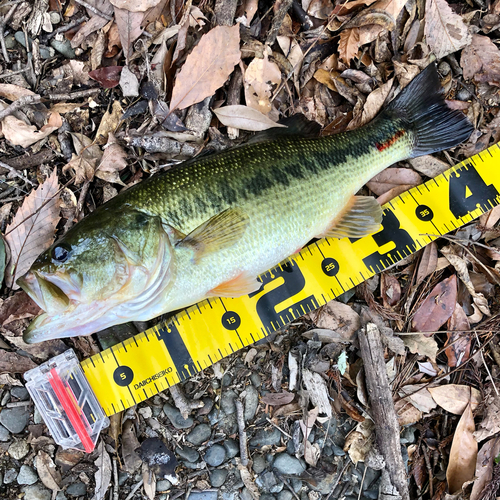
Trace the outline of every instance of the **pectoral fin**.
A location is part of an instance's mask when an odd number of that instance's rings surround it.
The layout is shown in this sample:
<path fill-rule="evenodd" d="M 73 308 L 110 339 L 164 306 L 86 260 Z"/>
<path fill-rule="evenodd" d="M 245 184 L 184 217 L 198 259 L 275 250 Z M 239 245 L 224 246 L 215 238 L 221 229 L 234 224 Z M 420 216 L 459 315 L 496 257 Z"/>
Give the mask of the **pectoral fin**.
<path fill-rule="evenodd" d="M 239 209 L 228 209 L 213 217 L 194 230 L 176 245 L 192 249 L 195 253 L 195 260 L 199 259 L 205 255 L 231 246 L 241 239 L 246 229 L 249 221 L 247 215 Z"/>
<path fill-rule="evenodd" d="M 381 207 L 374 197 L 354 196 L 348 206 L 341 215 L 333 222 L 332 227 L 325 232 L 322 236 L 337 238 L 342 238 L 346 237 L 353 238 L 360 238 L 374 233 L 379 230 L 382 221 L 383 213 Z"/>
<path fill-rule="evenodd" d="M 254 276 L 250 276 L 244 272 L 234 278 L 219 285 L 209 292 L 208 296 L 221 297 L 237 297 L 251 293 L 258 290 L 263 285 Z"/>

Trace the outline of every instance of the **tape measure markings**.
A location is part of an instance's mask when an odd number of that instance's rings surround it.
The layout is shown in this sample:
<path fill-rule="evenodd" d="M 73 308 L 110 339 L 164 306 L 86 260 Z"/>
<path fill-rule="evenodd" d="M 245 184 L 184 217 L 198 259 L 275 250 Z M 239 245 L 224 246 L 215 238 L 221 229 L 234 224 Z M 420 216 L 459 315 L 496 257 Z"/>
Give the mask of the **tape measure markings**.
<path fill-rule="evenodd" d="M 235 299 L 211 299 L 192 306 L 172 317 L 168 324 L 162 323 L 132 338 L 82 362 L 83 369 L 106 413 L 110 415 L 150 397 L 178 382 L 190 377 L 228 355 L 261 339 L 299 317 L 317 308 L 428 244 L 443 234 L 466 224 L 500 203 L 500 147 L 494 146 L 488 150 L 489 157 L 480 154 L 453 167 L 435 178 L 396 197 L 383 207 L 383 227 L 378 233 L 362 239 L 322 240 L 315 242 L 259 277 L 263 284 L 260 291 Z"/>

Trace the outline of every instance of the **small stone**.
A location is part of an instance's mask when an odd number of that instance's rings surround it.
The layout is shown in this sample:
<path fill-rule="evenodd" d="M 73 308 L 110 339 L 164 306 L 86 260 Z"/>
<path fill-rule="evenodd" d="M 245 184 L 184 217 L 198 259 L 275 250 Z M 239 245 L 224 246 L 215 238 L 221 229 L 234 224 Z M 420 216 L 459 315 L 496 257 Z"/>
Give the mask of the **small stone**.
<path fill-rule="evenodd" d="M 379 497 L 379 490 L 377 489 L 372 489 L 370 490 L 365 490 L 363 493 L 363 497 L 372 500 L 377 500 Z"/>
<path fill-rule="evenodd" d="M 223 445 L 226 451 L 227 457 L 229 459 L 233 458 L 238 455 L 240 450 L 239 447 L 238 443 L 233 439 L 229 438 L 224 441 Z"/>
<path fill-rule="evenodd" d="M 279 472 L 283 474 L 293 475 L 297 475 L 301 474 L 305 471 L 305 467 L 300 460 L 285 453 L 280 453 L 275 459 L 273 463 L 273 468 Z"/>
<path fill-rule="evenodd" d="M 278 429 L 274 428 L 268 429 L 259 429 L 256 433 L 254 437 L 250 441 L 250 446 L 256 448 L 260 448 L 263 446 L 270 445 L 270 446 L 279 444 L 281 440 L 281 433 Z"/>
<path fill-rule="evenodd" d="M 26 388 L 17 386 L 11 389 L 11 393 L 12 397 L 19 399 L 17 400 L 25 401 L 29 399 L 29 394 Z"/>
<path fill-rule="evenodd" d="M 265 459 L 263 455 L 255 455 L 252 466 L 255 473 L 259 474 L 265 470 L 267 466 L 267 464 Z"/>
<path fill-rule="evenodd" d="M 122 486 L 127 481 L 130 476 L 131 475 L 127 472 L 123 471 L 119 471 L 118 474 L 118 482 L 119 486 Z"/>
<path fill-rule="evenodd" d="M 38 476 L 34 469 L 26 465 L 22 465 L 19 473 L 17 479 L 18 484 L 23 485 L 32 485 L 38 480 Z"/>
<path fill-rule="evenodd" d="M 296 493 L 300 491 L 303 485 L 303 483 L 301 480 L 294 478 L 292 478 L 291 481 L 292 488 Z"/>
<path fill-rule="evenodd" d="M 262 494 L 260 497 L 261 500 L 276 500 L 275 496 L 271 494 Z"/>
<path fill-rule="evenodd" d="M 3 409 L 0 413 L 0 423 L 12 433 L 15 434 L 22 432 L 25 428 L 29 421 L 30 415 L 30 411 L 25 407 L 17 407 L 15 408 L 9 408 Z"/>
<path fill-rule="evenodd" d="M 68 59 L 74 59 L 76 56 L 74 49 L 72 48 L 69 40 L 65 38 L 62 40 L 57 40 L 54 36 L 50 42 L 51 47 Z"/>
<path fill-rule="evenodd" d="M 9 447 L 8 452 L 11 457 L 17 460 L 20 460 L 26 456 L 29 452 L 29 446 L 26 441 L 21 439 L 22 440 L 17 440 L 12 443 Z"/>
<path fill-rule="evenodd" d="M 51 491 L 39 484 L 34 484 L 24 488 L 25 494 L 23 500 L 50 500 L 52 495 L 51 496 Z"/>
<path fill-rule="evenodd" d="M 61 467 L 63 472 L 66 472 L 80 462 L 80 461 L 84 456 L 84 452 L 72 449 L 64 449 L 61 447 L 59 447 L 56 453 L 55 458 L 55 464 L 60 467 Z"/>
<path fill-rule="evenodd" d="M 54 11 L 51 11 L 49 14 L 51 23 L 55 25 L 60 23 L 61 22 L 61 18 L 58 12 Z"/>
<path fill-rule="evenodd" d="M 277 478 L 273 472 L 269 471 L 258 476 L 255 481 L 256 484 L 263 493 L 277 493 L 283 489 L 283 482 Z"/>
<path fill-rule="evenodd" d="M 213 470 L 210 474 L 210 482 L 212 486 L 212 487 L 217 488 L 221 487 L 224 483 L 226 480 L 228 473 L 228 471 L 224 469 L 215 469 L 217 470 Z"/>
<path fill-rule="evenodd" d="M 292 500 L 293 496 L 293 494 L 288 490 L 283 489 L 278 495 L 277 500 Z"/>
<path fill-rule="evenodd" d="M 34 423 L 35 424 L 39 424 L 44 423 L 43 418 L 37 407 L 35 406 L 33 419 Z"/>
<path fill-rule="evenodd" d="M 463 88 L 457 92 L 457 99 L 461 101 L 468 101 L 472 96 L 471 94 L 467 89 Z"/>
<path fill-rule="evenodd" d="M 236 408 L 235 401 L 237 398 L 237 394 L 232 390 L 223 391 L 221 398 L 220 405 L 221 409 L 226 415 L 230 415 L 236 412 Z"/>
<path fill-rule="evenodd" d="M 187 461 L 192 463 L 196 462 L 199 458 L 199 452 L 194 449 L 187 446 L 183 447 L 179 447 L 175 450 L 178 455 L 183 459 Z"/>
<path fill-rule="evenodd" d="M 18 473 L 16 469 L 11 468 L 6 471 L 4 475 L 3 482 L 5 484 L 9 484 L 15 481 L 17 477 Z"/>
<path fill-rule="evenodd" d="M 186 440 L 190 443 L 196 446 L 200 445 L 209 439 L 211 435 L 211 427 L 207 424 L 200 424 L 195 426 L 186 437 Z"/>
<path fill-rule="evenodd" d="M 245 398 L 244 415 L 245 421 L 249 421 L 253 419 L 256 413 L 259 401 L 259 394 L 257 390 L 253 385 L 248 385 L 245 390 L 246 394 Z"/>
<path fill-rule="evenodd" d="M 152 410 L 150 406 L 144 406 L 146 407 L 142 407 L 137 410 L 140 415 L 145 419 L 151 418 L 152 416 Z"/>
<path fill-rule="evenodd" d="M 232 383 L 232 376 L 230 373 L 226 372 L 223 376 L 221 381 L 222 387 L 229 387 Z"/>
<path fill-rule="evenodd" d="M 346 452 L 340 447 L 334 444 L 332 444 L 331 447 L 334 454 L 334 455 L 339 456 L 345 456 Z"/>
<path fill-rule="evenodd" d="M 237 418 L 235 413 L 228 415 L 222 413 L 222 417 L 219 423 L 219 429 L 227 435 L 232 435 L 238 432 Z"/>
<path fill-rule="evenodd" d="M 159 492 L 165 492 L 169 490 L 172 486 L 171 482 L 167 480 L 161 480 L 156 482 L 156 491 Z"/>
<path fill-rule="evenodd" d="M 207 464 L 213 467 L 216 467 L 220 465 L 225 461 L 226 457 L 226 452 L 223 446 L 217 444 L 208 448 L 205 454 L 204 459 Z"/>
<path fill-rule="evenodd" d="M 76 497 L 85 495 L 87 491 L 87 487 L 83 482 L 79 481 L 78 481 L 74 483 L 73 483 L 66 489 L 66 493 L 67 495 Z"/>
<path fill-rule="evenodd" d="M 59 491 L 56 496 L 56 499 L 54 500 L 67 500 L 67 498 L 63 491 Z"/>
<path fill-rule="evenodd" d="M 4 426 L 0 425 L 0 442 L 2 442 L 9 441 L 10 437 L 10 433 L 9 432 Z"/>
<path fill-rule="evenodd" d="M 250 379 L 253 385 L 254 386 L 258 388 L 261 386 L 262 382 L 260 375 L 257 373 L 252 373 L 252 376 L 251 374 Z"/>
<path fill-rule="evenodd" d="M 188 500 L 217 500 L 217 490 L 207 490 L 203 491 L 191 491 L 189 495 Z"/>
<path fill-rule="evenodd" d="M 184 429 L 192 427 L 194 422 L 190 416 L 186 419 L 183 418 L 179 410 L 167 403 L 163 407 L 163 411 L 172 424 L 176 429 Z"/>
<path fill-rule="evenodd" d="M 253 497 L 248 488 L 244 487 L 241 492 L 240 496 L 240 500 L 253 500 Z"/>

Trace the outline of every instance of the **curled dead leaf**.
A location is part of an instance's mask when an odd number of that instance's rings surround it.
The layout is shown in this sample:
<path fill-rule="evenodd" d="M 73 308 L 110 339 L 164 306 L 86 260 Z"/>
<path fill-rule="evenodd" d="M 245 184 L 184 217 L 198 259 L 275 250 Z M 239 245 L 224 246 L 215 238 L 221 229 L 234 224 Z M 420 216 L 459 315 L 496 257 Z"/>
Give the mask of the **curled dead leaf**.
<path fill-rule="evenodd" d="M 461 416 L 469 403 L 473 412 L 482 401 L 481 393 L 476 389 L 465 385 L 449 384 L 434 387 L 430 387 L 429 390 L 435 402 L 444 409 L 449 412 Z"/>

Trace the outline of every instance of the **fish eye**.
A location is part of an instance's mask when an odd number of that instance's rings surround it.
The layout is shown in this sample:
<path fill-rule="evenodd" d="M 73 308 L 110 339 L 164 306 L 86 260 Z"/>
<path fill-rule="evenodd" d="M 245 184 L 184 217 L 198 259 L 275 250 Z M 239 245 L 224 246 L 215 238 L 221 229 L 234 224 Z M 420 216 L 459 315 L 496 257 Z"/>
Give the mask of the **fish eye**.
<path fill-rule="evenodd" d="M 53 250 L 52 251 L 52 258 L 53 260 L 58 262 L 63 263 L 68 259 L 69 255 L 69 248 L 65 245 L 62 244 L 55 246 Z"/>

